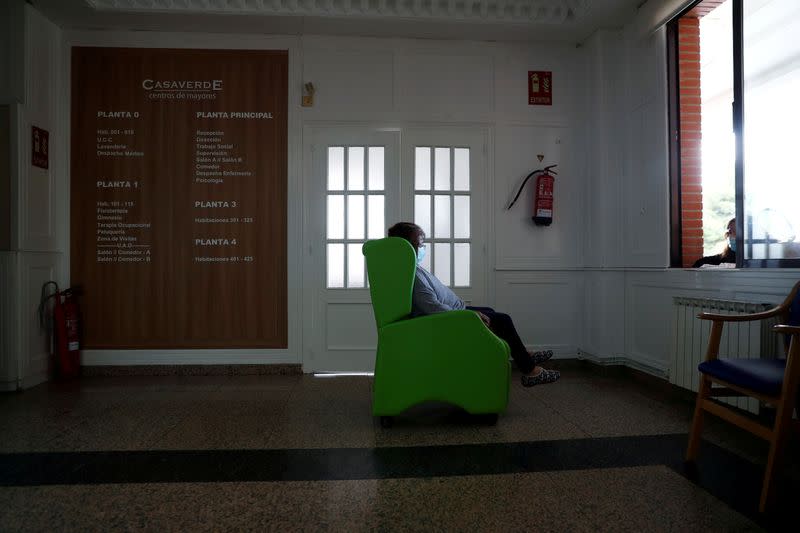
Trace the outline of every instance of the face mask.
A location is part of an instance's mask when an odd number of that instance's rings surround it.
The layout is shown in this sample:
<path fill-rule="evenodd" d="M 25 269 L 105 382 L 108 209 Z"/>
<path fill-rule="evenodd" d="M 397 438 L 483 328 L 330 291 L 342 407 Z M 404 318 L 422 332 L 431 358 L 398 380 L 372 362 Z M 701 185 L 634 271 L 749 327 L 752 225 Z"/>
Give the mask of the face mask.
<path fill-rule="evenodd" d="M 418 247 L 417 256 L 417 264 L 421 264 L 425 257 L 426 251 L 425 245 L 421 245 L 423 246 Z"/>
<path fill-rule="evenodd" d="M 728 240 L 729 245 L 730 249 L 734 252 L 736 251 L 736 241 L 735 237 L 729 237 Z"/>

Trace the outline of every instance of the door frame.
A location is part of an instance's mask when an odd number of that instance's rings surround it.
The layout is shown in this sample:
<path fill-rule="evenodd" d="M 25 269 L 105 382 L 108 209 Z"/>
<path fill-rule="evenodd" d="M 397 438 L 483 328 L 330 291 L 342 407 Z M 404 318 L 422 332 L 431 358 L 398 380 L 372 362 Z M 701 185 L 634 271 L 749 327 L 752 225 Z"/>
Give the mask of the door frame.
<path fill-rule="evenodd" d="M 327 168 L 321 163 L 328 160 L 322 156 L 321 146 L 350 145 L 374 146 L 379 143 L 370 139 L 384 138 L 385 151 L 385 219 L 387 228 L 396 221 L 413 219 L 414 186 L 414 146 L 470 147 L 471 203 L 470 208 L 471 288 L 453 288 L 468 304 L 490 305 L 490 229 L 489 204 L 491 200 L 489 148 L 491 130 L 484 125 L 412 125 L 388 127 L 365 123 L 307 123 L 303 128 L 303 193 L 301 258 L 303 307 L 301 328 L 303 341 L 302 360 L 304 372 L 370 372 L 374 369 L 375 348 L 356 344 L 335 346 L 332 350 L 327 344 L 328 335 L 327 310 L 330 300 L 321 295 L 328 291 L 326 287 L 326 188 L 324 184 Z M 371 305 L 368 288 L 360 289 L 336 289 L 335 303 L 345 305 Z M 376 332 L 374 316 L 364 323 L 365 331 Z M 346 359 L 337 361 L 330 356 L 332 351 L 350 354 Z M 397 176 L 391 184 L 390 175 Z"/>
<path fill-rule="evenodd" d="M 304 189 L 302 265 L 303 269 L 303 366 L 304 372 L 371 372 L 374 367 L 377 332 L 368 288 L 345 289 L 326 289 L 326 195 L 327 160 L 324 149 L 328 146 L 385 146 L 384 159 L 384 214 L 386 226 L 399 216 L 400 158 L 400 128 L 388 128 L 365 124 L 314 124 L 305 126 L 303 131 Z M 329 346 L 327 315 L 331 303 L 338 305 L 369 305 L 369 318 L 363 323 L 364 333 L 372 339 L 370 346 L 355 343 Z M 341 354 L 342 358 L 332 357 L 333 352 Z"/>

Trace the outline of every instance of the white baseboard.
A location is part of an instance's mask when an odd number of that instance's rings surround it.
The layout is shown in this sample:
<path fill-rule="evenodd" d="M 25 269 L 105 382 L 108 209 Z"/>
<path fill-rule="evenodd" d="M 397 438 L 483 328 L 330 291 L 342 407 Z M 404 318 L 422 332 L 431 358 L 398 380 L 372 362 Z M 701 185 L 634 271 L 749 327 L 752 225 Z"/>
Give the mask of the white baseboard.
<path fill-rule="evenodd" d="M 0 381 L 0 392 L 9 392 L 18 390 L 18 385 L 16 381 Z"/>
<path fill-rule="evenodd" d="M 45 382 L 50 380 L 50 375 L 45 371 L 41 372 L 38 372 L 28 376 L 23 379 L 18 388 L 21 389 L 28 389 Z"/>
<path fill-rule="evenodd" d="M 622 365 L 651 375 L 663 379 L 668 380 L 669 370 L 667 364 L 651 360 L 645 361 L 624 356 L 607 356 L 609 357 L 598 356 L 584 351 L 578 350 L 577 359 L 584 360 L 603 366 Z"/>
<path fill-rule="evenodd" d="M 266 365 L 273 364 L 302 364 L 301 355 L 282 351 L 234 349 L 236 350 L 195 349 L 197 350 L 86 350 L 81 353 L 81 366 L 118 366 L 141 365 L 221 365 L 254 364 Z"/>
<path fill-rule="evenodd" d="M 568 345 L 551 345 L 547 346 L 533 345 L 526 345 L 526 349 L 530 351 L 545 350 L 554 350 L 553 359 L 574 359 L 585 360 L 598 365 L 607 366 L 624 366 L 638 370 L 662 379 L 668 379 L 669 371 L 668 366 L 657 361 L 647 359 L 643 357 L 635 358 L 623 356 L 598 356 L 582 350 L 576 346 Z"/>
<path fill-rule="evenodd" d="M 568 359 L 575 358 L 579 351 L 579 350 L 576 346 L 563 344 L 565 345 L 525 345 L 525 348 L 529 351 L 534 351 L 553 350 L 553 359 Z"/>

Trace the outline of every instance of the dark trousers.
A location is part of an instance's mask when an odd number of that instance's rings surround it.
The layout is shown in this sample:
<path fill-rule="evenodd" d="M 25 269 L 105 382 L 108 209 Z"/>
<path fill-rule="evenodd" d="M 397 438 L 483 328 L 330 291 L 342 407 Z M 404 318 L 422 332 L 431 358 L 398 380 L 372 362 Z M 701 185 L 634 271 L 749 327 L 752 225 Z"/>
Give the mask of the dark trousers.
<path fill-rule="evenodd" d="M 496 312 L 494 309 L 486 307 L 474 307 L 468 306 L 467 309 L 480 312 L 487 316 L 490 320 L 490 328 L 493 333 L 508 343 L 511 353 L 511 355 L 520 371 L 526 374 L 530 373 L 535 367 L 533 359 L 528 352 L 518 334 L 511 318 L 508 314 Z"/>

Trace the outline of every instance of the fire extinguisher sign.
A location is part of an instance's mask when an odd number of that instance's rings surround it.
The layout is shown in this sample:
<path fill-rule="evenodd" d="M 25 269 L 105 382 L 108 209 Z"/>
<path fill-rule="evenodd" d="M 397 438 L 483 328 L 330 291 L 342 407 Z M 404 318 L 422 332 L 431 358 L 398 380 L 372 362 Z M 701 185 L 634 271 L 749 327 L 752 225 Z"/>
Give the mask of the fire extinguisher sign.
<path fill-rule="evenodd" d="M 552 105 L 552 71 L 528 71 L 528 83 L 529 105 Z"/>

